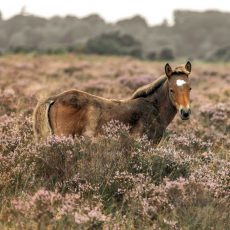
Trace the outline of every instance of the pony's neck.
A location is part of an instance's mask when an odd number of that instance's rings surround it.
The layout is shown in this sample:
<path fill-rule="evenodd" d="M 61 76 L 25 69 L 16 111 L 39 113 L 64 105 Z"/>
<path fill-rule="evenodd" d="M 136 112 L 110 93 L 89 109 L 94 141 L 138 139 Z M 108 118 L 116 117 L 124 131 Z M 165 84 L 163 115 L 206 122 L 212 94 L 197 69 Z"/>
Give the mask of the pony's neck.
<path fill-rule="evenodd" d="M 162 86 L 158 88 L 158 89 L 155 94 L 155 100 L 156 100 L 160 118 L 163 126 L 166 128 L 171 122 L 175 116 L 177 112 L 176 108 L 175 107 L 172 103 L 169 96 L 169 91 L 168 80 L 166 80 Z"/>

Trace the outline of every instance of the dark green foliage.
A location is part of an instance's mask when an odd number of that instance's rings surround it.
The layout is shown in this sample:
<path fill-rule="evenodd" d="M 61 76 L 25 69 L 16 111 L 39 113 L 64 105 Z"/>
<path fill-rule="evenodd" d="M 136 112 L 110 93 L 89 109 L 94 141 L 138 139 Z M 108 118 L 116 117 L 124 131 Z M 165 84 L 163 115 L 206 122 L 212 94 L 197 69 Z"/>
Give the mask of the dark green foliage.
<path fill-rule="evenodd" d="M 230 46 L 226 46 L 228 47 L 225 47 L 218 49 L 207 58 L 207 60 L 212 61 L 230 61 Z"/>
<path fill-rule="evenodd" d="M 147 59 L 152 60 L 156 60 L 157 58 L 157 53 L 154 51 L 152 51 L 147 54 Z"/>
<path fill-rule="evenodd" d="M 174 56 L 173 51 L 169 48 L 164 48 L 160 51 L 159 55 L 159 59 L 162 60 L 168 60 L 169 61 L 174 59 Z"/>
<path fill-rule="evenodd" d="M 86 45 L 86 50 L 90 53 L 98 54 L 113 55 L 128 55 L 136 57 L 141 57 L 142 52 L 141 50 L 141 46 L 140 42 L 135 39 L 130 35 L 124 34 L 126 35 L 121 35 L 121 34 L 117 32 L 113 32 L 115 33 L 104 34 L 89 40 Z"/>

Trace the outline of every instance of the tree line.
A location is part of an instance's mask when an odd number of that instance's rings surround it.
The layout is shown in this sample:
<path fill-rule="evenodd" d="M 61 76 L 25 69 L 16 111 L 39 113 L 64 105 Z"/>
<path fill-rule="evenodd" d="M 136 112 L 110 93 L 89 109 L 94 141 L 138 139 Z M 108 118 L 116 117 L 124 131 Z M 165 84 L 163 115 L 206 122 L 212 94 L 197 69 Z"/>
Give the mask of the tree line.
<path fill-rule="evenodd" d="M 5 20 L 0 16 L 0 49 L 1 53 L 8 52 L 31 52 L 60 53 L 65 52 L 106 54 L 123 55 L 129 55 L 140 58 L 147 58 L 153 60 L 157 59 L 194 58 L 208 60 L 230 60 L 230 29 L 230 13 L 226 13 L 217 11 L 208 11 L 202 12 L 179 10 L 175 10 L 173 18 L 173 24 L 169 25 L 165 19 L 160 25 L 149 26 L 143 17 L 137 16 L 119 21 L 113 24 L 107 23 L 99 16 L 95 14 L 84 18 L 80 18 L 73 16 L 60 17 L 56 16 L 48 19 L 32 15 L 19 14 Z"/>

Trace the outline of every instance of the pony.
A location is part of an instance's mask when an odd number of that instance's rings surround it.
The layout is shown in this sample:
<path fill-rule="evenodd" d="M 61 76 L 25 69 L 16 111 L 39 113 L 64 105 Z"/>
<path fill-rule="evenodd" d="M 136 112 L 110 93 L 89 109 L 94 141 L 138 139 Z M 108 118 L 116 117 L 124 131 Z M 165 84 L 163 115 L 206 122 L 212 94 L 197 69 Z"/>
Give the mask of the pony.
<path fill-rule="evenodd" d="M 167 127 L 178 112 L 182 120 L 188 120 L 191 114 L 190 103 L 190 84 L 189 77 L 192 67 L 189 61 L 184 65 L 178 66 L 173 69 L 168 63 L 165 66 L 165 74 L 155 81 L 137 89 L 129 99 L 121 100 L 108 99 L 90 94 L 79 90 L 69 90 L 57 95 L 48 98 L 38 103 L 34 112 L 34 131 L 35 135 L 38 140 L 44 139 L 50 135 L 65 136 L 84 136 L 92 138 L 103 133 L 103 126 L 112 120 L 116 120 L 129 126 L 131 135 L 137 135 L 141 136 L 145 134 L 155 144 L 159 143 Z"/>

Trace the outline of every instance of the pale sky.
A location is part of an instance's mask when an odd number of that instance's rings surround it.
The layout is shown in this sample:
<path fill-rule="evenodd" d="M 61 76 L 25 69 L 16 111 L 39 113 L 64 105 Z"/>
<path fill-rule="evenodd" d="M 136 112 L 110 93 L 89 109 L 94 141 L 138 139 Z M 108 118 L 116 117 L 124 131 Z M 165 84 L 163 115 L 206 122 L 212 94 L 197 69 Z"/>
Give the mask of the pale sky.
<path fill-rule="evenodd" d="M 0 10 L 2 13 L 4 18 L 8 18 L 15 14 L 19 13 L 23 6 L 25 6 L 28 13 L 30 13 L 46 17 L 50 17 L 55 15 L 59 15 L 63 16 L 68 15 L 74 15 L 80 17 L 86 16 L 92 13 L 96 13 L 103 17 L 107 22 L 116 22 L 117 20 L 133 16 L 138 14 L 146 18 L 147 22 L 150 24 L 157 24 L 161 22 L 166 18 L 170 21 L 172 20 L 172 13 L 174 9 L 186 9 L 204 11 L 202 10 L 212 9 L 224 11 L 230 11 L 230 0 L 156 0 L 158 1 L 150 0 L 0 0 Z"/>

